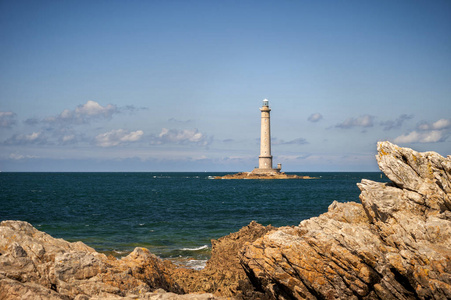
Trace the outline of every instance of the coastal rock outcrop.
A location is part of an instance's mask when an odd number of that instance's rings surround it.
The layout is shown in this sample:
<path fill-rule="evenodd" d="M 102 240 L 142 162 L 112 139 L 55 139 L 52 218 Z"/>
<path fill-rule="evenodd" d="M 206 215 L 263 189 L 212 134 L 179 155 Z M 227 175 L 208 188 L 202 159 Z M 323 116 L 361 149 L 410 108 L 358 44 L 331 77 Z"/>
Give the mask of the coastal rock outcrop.
<path fill-rule="evenodd" d="M 92 298 L 109 299 L 125 297 L 130 299 L 139 297 L 143 299 L 179 299 L 177 295 L 184 292 L 169 275 L 168 271 L 173 265 L 160 259 L 144 248 L 137 248 L 127 256 L 119 260 L 97 252 L 92 248 L 80 242 L 71 243 L 63 240 L 54 238 L 47 234 L 38 230 L 26 222 L 18 221 L 2 221 L 0 225 L 0 299 L 72 299 L 83 300 Z M 180 294 L 180 299 L 215 299 L 210 293 L 189 298 Z M 171 293 L 163 294 L 157 290 L 163 290 Z"/>
<path fill-rule="evenodd" d="M 247 244 L 253 243 L 257 239 L 276 229 L 272 225 L 264 226 L 253 221 L 250 224 L 244 227 L 237 232 L 232 233 L 217 240 L 212 240 L 212 254 L 205 268 L 199 271 L 182 268 L 172 269 L 171 276 L 185 292 L 207 292 L 212 293 L 218 296 L 242 298 L 254 293 L 254 289 L 246 274 L 240 264 L 239 254 L 242 248 Z"/>
<path fill-rule="evenodd" d="M 253 242 L 275 228 L 271 226 L 263 226 L 254 222 L 244 227 L 240 231 L 212 241 L 212 255 L 205 268 L 200 271 L 178 267 L 169 261 L 163 261 L 144 248 L 137 248 L 127 256 L 119 259 L 99 253 L 82 242 L 71 243 L 51 236 L 34 228 L 31 224 L 21 221 L 2 221 L 0 225 L 0 300 L 13 299 L 74 299 L 78 300 L 95 299 L 176 299 L 184 300 L 195 299 L 221 299 L 222 295 L 226 296 L 241 295 L 240 286 L 251 287 L 246 275 L 240 264 L 238 254 L 245 244 Z"/>
<path fill-rule="evenodd" d="M 240 256 L 242 265 L 254 286 L 270 298 L 277 299 L 451 299 L 451 156 L 445 158 L 434 152 L 419 153 L 408 148 L 402 148 L 388 142 L 379 142 L 377 160 L 380 168 L 392 182 L 384 183 L 363 180 L 359 183 L 361 204 L 332 202 L 326 214 L 300 222 L 298 227 L 283 227 L 269 233 L 243 249 Z"/>

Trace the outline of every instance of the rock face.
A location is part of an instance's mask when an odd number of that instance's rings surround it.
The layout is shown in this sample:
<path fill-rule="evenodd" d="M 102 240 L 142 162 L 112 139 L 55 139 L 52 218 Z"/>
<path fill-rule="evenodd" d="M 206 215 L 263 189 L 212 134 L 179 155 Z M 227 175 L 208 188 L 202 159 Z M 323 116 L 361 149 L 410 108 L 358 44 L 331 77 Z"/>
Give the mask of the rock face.
<path fill-rule="evenodd" d="M 276 229 L 270 225 L 263 226 L 253 221 L 249 225 L 244 227 L 239 231 L 228 235 L 217 240 L 212 240 L 212 255 L 205 268 L 199 271 L 184 268 L 172 269 L 171 276 L 184 291 L 192 293 L 197 292 L 207 292 L 212 293 L 218 296 L 235 297 L 241 298 L 254 293 L 252 285 L 240 264 L 239 253 L 244 246 L 255 241 L 269 232 Z"/>
<path fill-rule="evenodd" d="M 92 298 L 105 299 L 125 297 L 132 298 L 155 299 L 214 299 L 212 294 L 198 295 L 192 298 L 176 296 L 184 291 L 169 277 L 168 272 L 172 265 L 161 260 L 144 248 L 137 248 L 129 255 L 119 260 L 113 257 L 107 257 L 84 244 L 80 242 L 70 243 L 61 239 L 56 239 L 45 233 L 37 230 L 28 223 L 19 221 L 2 221 L 0 225 L 0 299 L 75 299 L 79 300 Z M 161 289 L 172 293 L 151 292 Z"/>
<path fill-rule="evenodd" d="M 278 299 L 451 299 L 451 157 L 444 158 L 435 152 L 419 153 L 407 148 L 401 148 L 388 142 L 379 142 L 377 160 L 380 168 L 393 183 L 381 183 L 365 180 L 358 184 L 362 204 L 333 202 L 325 214 L 302 222 L 295 228 L 281 228 L 266 235 L 241 251 L 241 262 L 253 284 L 271 298 Z"/>
<path fill-rule="evenodd" d="M 70 243 L 61 239 L 56 239 L 45 233 L 37 230 L 27 222 L 17 221 L 2 221 L 0 225 L 0 300 L 13 299 L 116 299 L 120 298 L 129 299 L 223 299 L 219 296 L 243 295 L 243 286 L 246 291 L 253 289 L 240 263 L 238 254 L 243 246 L 254 241 L 275 228 L 271 226 L 263 226 L 254 222 L 244 227 L 238 232 L 212 241 L 212 256 L 205 269 L 199 271 L 177 267 L 169 261 L 163 261 L 144 248 L 137 248 L 127 256 L 119 260 L 99 253 L 81 242 Z"/>

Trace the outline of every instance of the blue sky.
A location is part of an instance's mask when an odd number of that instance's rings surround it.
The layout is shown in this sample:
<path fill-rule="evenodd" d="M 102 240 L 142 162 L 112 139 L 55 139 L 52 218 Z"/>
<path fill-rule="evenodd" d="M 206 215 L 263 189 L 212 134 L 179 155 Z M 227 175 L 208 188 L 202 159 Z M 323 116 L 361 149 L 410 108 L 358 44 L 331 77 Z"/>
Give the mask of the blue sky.
<path fill-rule="evenodd" d="M 261 101 L 266 98 L 270 100 L 274 163 L 283 163 L 283 171 L 378 171 L 375 159 L 377 141 L 386 140 L 420 151 L 435 151 L 445 156 L 451 153 L 451 1 L 0 1 L 0 171 L 249 171 L 258 165 Z"/>

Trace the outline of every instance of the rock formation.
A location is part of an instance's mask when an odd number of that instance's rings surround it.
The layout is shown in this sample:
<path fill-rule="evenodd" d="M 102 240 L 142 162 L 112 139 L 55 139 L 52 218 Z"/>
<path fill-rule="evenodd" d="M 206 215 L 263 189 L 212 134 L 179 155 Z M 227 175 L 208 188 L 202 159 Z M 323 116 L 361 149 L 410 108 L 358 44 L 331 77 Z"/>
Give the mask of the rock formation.
<path fill-rule="evenodd" d="M 230 174 L 222 176 L 216 176 L 215 179 L 316 179 L 318 178 L 307 176 L 302 176 L 291 174 L 287 174 L 283 172 L 265 173 L 244 172 L 240 172 L 235 174 Z"/>
<path fill-rule="evenodd" d="M 267 233 L 276 229 L 270 225 L 263 226 L 253 221 L 249 225 L 244 227 L 239 231 L 228 235 L 217 240 L 212 240 L 212 255 L 206 266 L 203 270 L 198 271 L 182 268 L 172 269 L 171 276 L 185 292 L 207 292 L 222 296 L 242 298 L 254 290 L 243 269 L 240 264 L 239 255 L 240 251 L 245 245 L 253 242 Z"/>
<path fill-rule="evenodd" d="M 0 299 L 74 299 L 81 300 L 93 298 L 106 299 L 123 297 L 136 298 L 138 294 L 144 299 L 171 299 L 184 291 L 168 275 L 167 269 L 173 266 L 168 262 L 164 262 L 144 248 L 136 248 L 131 254 L 119 260 L 113 257 L 107 257 L 84 244 L 80 242 L 70 243 L 61 239 L 56 239 L 45 233 L 37 230 L 28 223 L 19 221 L 2 221 L 0 225 Z M 188 298 L 184 297 L 179 299 L 213 299 L 213 295 L 206 294 Z M 173 293 L 165 294 L 160 292 L 158 288 Z"/>
<path fill-rule="evenodd" d="M 297 227 L 284 227 L 269 233 L 241 251 L 241 262 L 248 276 L 256 288 L 275 299 L 451 299 L 451 156 L 445 158 L 434 152 L 419 153 L 407 148 L 401 148 L 388 142 L 379 142 L 377 160 L 380 168 L 392 182 L 382 183 L 365 180 L 358 184 L 362 204 L 333 202 L 330 206 L 327 213 L 301 222 Z"/>
<path fill-rule="evenodd" d="M 0 223 L 0 300 L 20 299 L 220 299 L 224 296 L 240 299 L 451 299 L 451 156 L 445 158 L 434 152 L 419 153 L 407 148 L 401 148 L 388 142 L 380 142 L 378 146 L 377 160 L 380 168 L 392 182 L 384 183 L 363 180 L 359 183 L 361 204 L 352 202 L 344 203 L 332 202 L 327 212 L 317 217 L 302 221 L 299 226 L 275 228 L 271 226 L 265 227 L 254 222 L 236 232 L 212 242 L 212 256 L 205 269 L 199 271 L 177 267 L 168 261 L 163 261 L 143 248 L 137 248 L 129 255 L 119 260 L 99 253 L 81 242 L 70 243 L 39 231 L 26 222 L 16 221 L 4 221 Z"/>
<path fill-rule="evenodd" d="M 27 222 L 19 221 L 2 221 L 0 225 L 0 300 L 13 299 L 116 299 L 120 298 L 131 299 L 178 299 L 182 300 L 197 299 L 222 299 L 219 295 L 230 296 L 243 294 L 239 289 L 240 285 L 251 288 L 237 254 L 245 244 L 253 242 L 275 228 L 271 226 L 263 226 L 254 222 L 244 227 L 238 232 L 212 241 L 212 255 L 205 268 L 199 271 L 177 267 L 169 261 L 163 261 L 144 248 L 137 248 L 127 256 L 119 260 L 111 256 L 107 257 L 81 242 L 71 243 L 51 236 L 36 229 Z"/>

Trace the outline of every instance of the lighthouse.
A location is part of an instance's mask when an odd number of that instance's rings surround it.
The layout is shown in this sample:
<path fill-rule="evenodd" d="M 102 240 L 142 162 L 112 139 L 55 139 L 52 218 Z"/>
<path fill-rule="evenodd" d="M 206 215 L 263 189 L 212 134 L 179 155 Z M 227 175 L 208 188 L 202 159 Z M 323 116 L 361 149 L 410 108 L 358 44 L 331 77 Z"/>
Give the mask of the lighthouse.
<path fill-rule="evenodd" d="M 261 113 L 261 132 L 260 145 L 259 166 L 250 173 L 255 174 L 267 174 L 267 175 L 279 173 L 281 168 L 281 164 L 278 164 L 277 169 L 273 169 L 271 150 L 271 142 L 270 119 L 270 112 L 269 101 L 264 98 L 262 106 L 260 109 Z"/>
<path fill-rule="evenodd" d="M 272 169 L 271 141 L 270 126 L 270 113 L 271 109 L 269 107 L 269 101 L 264 98 L 262 107 L 260 108 L 261 114 L 261 131 L 260 148 L 259 165 L 259 169 Z"/>
<path fill-rule="evenodd" d="M 271 142 L 270 119 L 270 109 L 268 100 L 264 98 L 262 107 L 260 108 L 261 116 L 261 127 L 259 165 L 250 172 L 241 172 L 234 174 L 230 174 L 223 176 L 216 176 L 215 179 L 312 179 L 312 177 L 306 176 L 300 176 L 292 174 L 286 174 L 281 171 L 282 166 L 279 162 L 276 168 L 273 168 L 271 150 Z"/>

